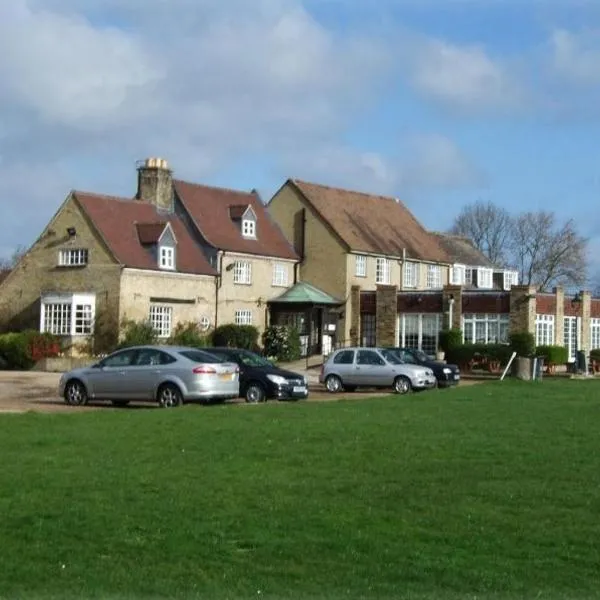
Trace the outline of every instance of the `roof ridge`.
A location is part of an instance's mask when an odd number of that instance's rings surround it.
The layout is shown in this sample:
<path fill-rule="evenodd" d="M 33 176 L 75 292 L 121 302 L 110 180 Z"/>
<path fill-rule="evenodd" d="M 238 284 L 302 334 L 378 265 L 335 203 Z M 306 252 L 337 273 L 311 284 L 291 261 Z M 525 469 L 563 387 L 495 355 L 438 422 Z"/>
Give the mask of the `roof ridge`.
<path fill-rule="evenodd" d="M 241 190 L 228 187 L 213 185 L 206 184 L 202 183 L 192 182 L 180 179 L 173 179 L 173 183 L 178 183 L 191 186 L 219 191 L 230 192 L 234 193 L 239 194 L 256 197 L 258 195 L 254 189 L 250 191 Z"/>
<path fill-rule="evenodd" d="M 403 201 L 397 197 L 393 196 L 369 193 L 344 187 L 330 185 L 312 182 L 296 178 L 291 178 L 291 181 L 295 184 L 304 184 L 337 191 L 355 194 L 369 198 L 383 199 L 392 201 L 397 204 L 405 205 Z"/>
<path fill-rule="evenodd" d="M 115 196 L 114 195 L 104 194 L 82 190 L 73 189 L 71 193 L 76 196 L 78 195 L 85 196 L 89 196 L 94 197 L 99 199 L 119 201 L 120 202 L 131 202 L 135 201 L 135 197 Z"/>

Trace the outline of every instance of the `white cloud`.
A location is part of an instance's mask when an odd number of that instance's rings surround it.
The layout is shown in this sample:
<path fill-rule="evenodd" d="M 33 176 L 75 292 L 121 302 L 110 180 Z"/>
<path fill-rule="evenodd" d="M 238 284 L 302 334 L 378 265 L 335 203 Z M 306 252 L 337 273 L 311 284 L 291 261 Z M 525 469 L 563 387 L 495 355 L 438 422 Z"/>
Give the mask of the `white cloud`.
<path fill-rule="evenodd" d="M 576 33 L 563 29 L 557 29 L 551 34 L 552 66 L 554 71 L 561 79 L 583 85 L 600 85 L 600 31 L 585 31 Z"/>

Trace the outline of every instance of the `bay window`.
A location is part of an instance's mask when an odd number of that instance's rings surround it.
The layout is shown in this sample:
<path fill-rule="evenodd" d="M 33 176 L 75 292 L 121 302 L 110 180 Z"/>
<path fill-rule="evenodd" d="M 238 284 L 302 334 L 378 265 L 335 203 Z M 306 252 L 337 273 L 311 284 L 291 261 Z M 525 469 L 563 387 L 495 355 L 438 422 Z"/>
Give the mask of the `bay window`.
<path fill-rule="evenodd" d="M 463 333 L 464 343 L 490 344 L 497 343 L 508 343 L 509 323 L 510 318 L 508 314 L 465 314 L 463 317 L 463 323 L 462 327 Z"/>
<path fill-rule="evenodd" d="M 57 294 L 46 294 L 41 297 L 40 324 L 40 331 L 56 335 L 65 336 L 92 335 L 93 331 L 95 312 L 95 294 L 55 293 Z"/>

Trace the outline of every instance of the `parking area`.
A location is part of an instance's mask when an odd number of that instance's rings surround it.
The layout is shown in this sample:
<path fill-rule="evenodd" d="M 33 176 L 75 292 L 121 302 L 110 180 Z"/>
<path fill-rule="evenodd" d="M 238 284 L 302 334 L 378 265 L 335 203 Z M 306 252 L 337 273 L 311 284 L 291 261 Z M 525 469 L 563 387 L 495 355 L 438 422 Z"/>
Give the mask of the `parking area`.
<path fill-rule="evenodd" d="M 32 371 L 23 372 L 7 371 L 0 371 L 0 413 L 19 413 L 31 411 L 40 412 L 78 412 L 102 409 L 111 409 L 112 405 L 108 402 L 94 402 L 85 407 L 72 407 L 65 404 L 62 399 L 57 396 L 57 390 L 60 373 L 51 373 Z M 386 395 L 386 391 L 371 390 L 349 394 L 328 394 L 320 385 L 312 385 L 309 401 L 334 401 L 349 397 L 355 399 Z M 155 404 L 131 402 L 130 408 L 154 408 Z M 246 405 L 243 399 L 227 403 Z M 461 386 L 478 383 L 474 381 L 462 381 Z"/>

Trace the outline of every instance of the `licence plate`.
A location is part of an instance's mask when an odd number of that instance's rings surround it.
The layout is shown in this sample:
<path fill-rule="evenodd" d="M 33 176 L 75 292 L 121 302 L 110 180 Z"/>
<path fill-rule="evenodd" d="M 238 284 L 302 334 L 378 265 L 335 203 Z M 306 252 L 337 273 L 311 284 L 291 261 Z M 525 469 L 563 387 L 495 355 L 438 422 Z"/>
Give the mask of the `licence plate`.
<path fill-rule="evenodd" d="M 299 386 L 295 386 L 294 388 L 293 386 L 293 392 L 296 393 L 305 393 L 306 391 L 306 387 Z"/>
<path fill-rule="evenodd" d="M 460 375 L 459 374 L 455 374 L 454 377 L 455 380 L 459 380 L 460 379 Z"/>
<path fill-rule="evenodd" d="M 220 374 L 220 376 L 219 376 L 221 380 L 230 381 L 234 379 L 234 374 L 230 373 L 225 373 L 227 374 Z"/>

